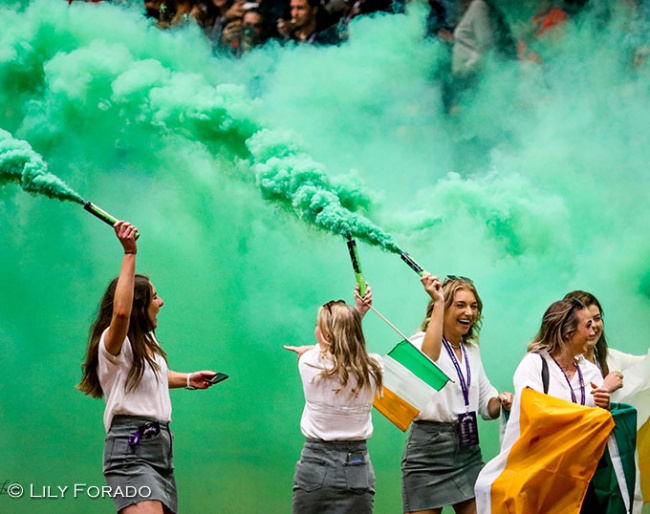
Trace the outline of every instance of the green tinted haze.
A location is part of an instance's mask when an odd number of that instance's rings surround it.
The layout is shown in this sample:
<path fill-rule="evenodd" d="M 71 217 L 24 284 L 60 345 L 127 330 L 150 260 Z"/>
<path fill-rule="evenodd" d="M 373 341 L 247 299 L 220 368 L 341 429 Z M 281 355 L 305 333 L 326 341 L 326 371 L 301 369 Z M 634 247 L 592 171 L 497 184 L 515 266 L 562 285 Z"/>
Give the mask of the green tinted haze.
<path fill-rule="evenodd" d="M 231 378 L 206 392 L 172 391 L 176 470 L 182 513 L 289 513 L 293 471 L 302 443 L 299 425 L 303 402 L 295 355 L 282 350 L 282 344 L 312 344 L 317 306 L 333 298 L 352 299 L 354 277 L 343 235 L 352 232 L 357 239 L 364 272 L 373 289 L 376 307 L 405 333 L 415 332 L 428 302 L 416 275 L 393 252 L 403 249 L 432 273 L 472 276 L 485 304 L 481 350 L 488 375 L 499 390 L 511 390 L 511 377 L 548 304 L 576 287 L 596 293 L 605 309 L 609 344 L 626 352 L 646 353 L 650 310 L 649 161 L 650 82 L 647 69 L 631 67 L 634 25 L 613 20 L 611 31 L 589 20 L 567 27 L 561 51 L 548 50 L 546 67 L 489 66 L 481 91 L 452 118 L 443 114 L 437 77 L 446 57 L 437 42 L 422 42 L 424 11 L 354 21 L 349 43 L 337 48 L 268 48 L 237 61 L 214 57 L 198 29 L 190 27 L 161 32 L 135 12 L 112 6 L 45 0 L 0 7 L 0 127 L 42 156 L 49 172 L 114 216 L 132 221 L 140 230 L 138 270 L 150 276 L 164 302 L 157 333 L 175 371 L 211 369 L 227 372 Z M 122 249 L 110 229 L 75 204 L 24 192 L 13 178 L 0 187 L 0 483 L 23 483 L 27 494 L 18 501 L 0 495 L 0 513 L 112 513 L 111 500 L 90 499 L 84 489 L 74 498 L 73 485 L 102 486 L 103 404 L 76 391 L 89 326 L 105 287 L 119 270 Z M 399 467 L 405 435 L 374 412 L 375 433 L 369 444 L 377 478 L 376 514 L 401 512 Z M 371 312 L 364 322 L 370 349 L 385 354 L 399 338 Z M 497 422 L 480 425 L 484 456 L 491 459 L 498 449 Z M 43 487 L 69 486 L 65 499 L 29 499 L 31 483 L 34 496 L 43 496 Z M 513 23 L 530 15 L 523 9 L 513 13 Z"/>

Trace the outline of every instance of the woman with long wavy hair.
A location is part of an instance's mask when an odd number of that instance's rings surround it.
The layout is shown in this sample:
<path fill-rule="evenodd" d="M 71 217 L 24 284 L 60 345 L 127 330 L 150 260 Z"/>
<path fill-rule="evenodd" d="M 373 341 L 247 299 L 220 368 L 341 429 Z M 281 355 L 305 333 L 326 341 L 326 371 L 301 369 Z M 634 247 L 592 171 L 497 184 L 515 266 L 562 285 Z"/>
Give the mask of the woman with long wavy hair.
<path fill-rule="evenodd" d="M 482 302 L 472 281 L 465 277 L 449 276 L 441 283 L 437 276 L 425 272 L 420 279 L 430 298 L 421 330 L 410 338 L 411 342 L 438 365 L 454 381 L 433 395 L 415 419 L 408 438 L 402 461 L 402 492 L 404 512 L 412 514 L 440 514 L 444 506 L 452 506 L 457 514 L 476 514 L 474 484 L 484 464 L 478 438 L 477 415 L 487 420 L 498 418 L 502 406 L 509 410 L 513 396 L 507 392 L 499 393 L 490 383 L 484 370 L 479 349 L 478 339 L 482 318 Z"/>
<path fill-rule="evenodd" d="M 93 398 L 104 398 L 106 403 L 104 422 L 107 433 L 104 452 L 103 471 L 117 510 L 121 514 L 164 514 L 177 512 L 177 495 L 173 469 L 172 435 L 169 429 L 171 414 L 170 388 L 207 389 L 217 373 L 210 371 L 200 371 L 188 374 L 169 370 L 166 355 L 156 339 L 157 316 L 164 303 L 147 277 L 135 274 L 137 247 L 135 237 L 138 229 L 127 222 L 119 221 L 113 226 L 124 251 L 124 255 L 119 276 L 111 282 L 102 298 L 96 320 L 91 327 L 85 362 L 82 367 L 83 376 L 77 388 Z"/>
<path fill-rule="evenodd" d="M 373 511 L 375 477 L 365 441 L 372 436 L 371 410 L 375 393 L 381 389 L 383 368 L 380 355 L 368 354 L 360 321 L 372 302 L 369 291 L 363 300 L 357 294 L 357 307 L 349 306 L 342 300 L 328 302 L 319 308 L 315 331 L 317 345 L 297 347 L 289 346 L 284 347 L 299 354 L 299 370 L 303 385 L 305 404 L 301 421 L 301 430 L 306 439 L 294 476 L 293 514 L 340 514 L 344 513 L 369 514 Z"/>

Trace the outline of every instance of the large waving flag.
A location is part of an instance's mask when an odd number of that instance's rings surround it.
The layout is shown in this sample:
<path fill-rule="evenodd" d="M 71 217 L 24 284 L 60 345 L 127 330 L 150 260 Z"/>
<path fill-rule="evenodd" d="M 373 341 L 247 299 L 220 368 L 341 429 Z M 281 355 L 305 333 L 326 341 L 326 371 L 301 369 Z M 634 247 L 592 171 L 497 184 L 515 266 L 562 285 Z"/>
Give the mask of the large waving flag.
<path fill-rule="evenodd" d="M 409 342 L 405 340 L 396 345 L 384 358 L 383 396 L 378 392 L 374 401 L 375 408 L 394 424 L 403 431 L 407 430 L 409 425 L 429 400 L 432 394 L 440 389 L 450 380 L 448 376 L 438 368 L 432 360 Z"/>
<path fill-rule="evenodd" d="M 600 408 L 581 406 L 526 388 L 515 399 L 506 430 L 502 452 L 487 464 L 480 474 L 475 487 L 478 514 L 578 514 L 597 465 L 606 448 L 608 438 L 614 427 L 614 421 L 610 412 Z"/>
<path fill-rule="evenodd" d="M 605 453 L 599 463 L 582 506 L 582 512 L 586 514 L 596 513 L 601 514 L 620 514 L 633 512 L 636 471 L 636 467 L 634 459 L 636 436 L 637 413 L 635 408 L 629 405 L 612 402 L 610 410 L 616 425 L 608 439 Z"/>
<path fill-rule="evenodd" d="M 637 409 L 637 437 L 638 463 L 640 474 L 640 483 L 644 503 L 650 502 L 650 350 L 644 358 L 640 358 L 635 364 L 624 369 L 620 369 L 616 362 L 611 363 L 610 369 L 622 371 L 624 375 L 624 387 L 615 392 L 612 396 L 613 401 L 628 403 Z"/>

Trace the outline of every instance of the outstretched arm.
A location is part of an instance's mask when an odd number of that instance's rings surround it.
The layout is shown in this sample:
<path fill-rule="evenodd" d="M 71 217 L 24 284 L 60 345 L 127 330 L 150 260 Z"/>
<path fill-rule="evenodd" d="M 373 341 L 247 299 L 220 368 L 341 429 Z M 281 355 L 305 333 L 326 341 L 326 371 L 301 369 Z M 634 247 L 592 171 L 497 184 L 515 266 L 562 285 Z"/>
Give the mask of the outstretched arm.
<path fill-rule="evenodd" d="M 439 359 L 442 346 L 444 311 L 444 296 L 439 278 L 427 272 L 423 274 L 420 280 L 423 285 L 425 290 L 434 302 L 434 308 L 426 330 L 422 346 L 422 351 L 435 362 Z"/>
<path fill-rule="evenodd" d="M 168 386 L 170 389 L 175 388 L 187 387 L 189 389 L 206 389 L 213 385 L 211 382 L 207 382 L 206 379 L 211 379 L 215 377 L 217 373 L 213 371 L 206 370 L 189 373 L 183 373 L 170 370 L 168 372 Z"/>
<path fill-rule="evenodd" d="M 112 318 L 104 340 L 107 351 L 113 355 L 119 354 L 129 329 L 129 324 L 132 308 L 134 292 L 135 271 L 137 247 L 135 239 L 137 228 L 126 221 L 117 221 L 114 226 L 115 233 L 123 248 L 124 255 L 114 297 Z"/>

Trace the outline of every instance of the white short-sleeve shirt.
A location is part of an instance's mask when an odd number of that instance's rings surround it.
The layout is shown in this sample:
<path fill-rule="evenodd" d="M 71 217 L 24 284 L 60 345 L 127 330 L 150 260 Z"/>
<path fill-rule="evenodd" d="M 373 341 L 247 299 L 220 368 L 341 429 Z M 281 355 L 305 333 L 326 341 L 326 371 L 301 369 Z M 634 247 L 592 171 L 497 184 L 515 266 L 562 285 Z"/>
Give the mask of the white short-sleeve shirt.
<path fill-rule="evenodd" d="M 119 354 L 115 355 L 110 354 L 105 346 L 105 338 L 106 330 L 100 338 L 98 355 L 99 359 L 97 372 L 103 392 L 106 405 L 104 416 L 105 430 L 109 431 L 113 418 L 117 414 L 121 414 L 146 417 L 167 422 L 171 421 L 171 403 L 168 386 L 168 367 L 162 356 L 155 354 L 155 361 L 161 370 L 156 374 L 146 361 L 143 375 L 138 385 L 127 392 L 125 388 L 126 379 L 133 363 L 133 353 L 130 339 L 126 338 Z"/>
<path fill-rule="evenodd" d="M 340 440 L 365 440 L 371 437 L 373 430 L 371 412 L 377 384 L 371 382 L 371 387 L 364 387 L 356 396 L 351 392 L 356 384 L 356 379 L 351 375 L 345 388 L 337 393 L 334 391 L 341 385 L 339 380 L 334 378 L 324 378 L 319 376 L 323 370 L 332 367 L 332 362 L 323 356 L 318 346 L 302 354 L 299 361 L 299 370 L 303 385 L 305 404 L 301 420 L 301 430 L 305 437 L 329 441 Z M 379 355 L 371 354 L 372 358 L 383 367 L 382 359 Z"/>
<path fill-rule="evenodd" d="M 415 419 L 439 422 L 454 422 L 458 420 L 458 416 L 468 411 L 476 411 L 486 420 L 491 418 L 488 412 L 488 404 L 490 399 L 498 396 L 498 392 L 489 381 L 484 370 L 478 345 L 471 343 L 464 343 L 467 357 L 469 362 L 471 379 L 469 390 L 469 408 L 466 407 L 465 401 L 457 371 L 449 355 L 443 346 L 439 359 L 435 362 L 441 370 L 456 382 L 449 382 L 439 391 L 433 393 L 429 401 Z M 412 344 L 421 350 L 424 339 L 425 332 L 419 332 L 408 338 Z M 467 378 L 466 364 L 463 359 L 459 364 L 464 377 Z"/>

